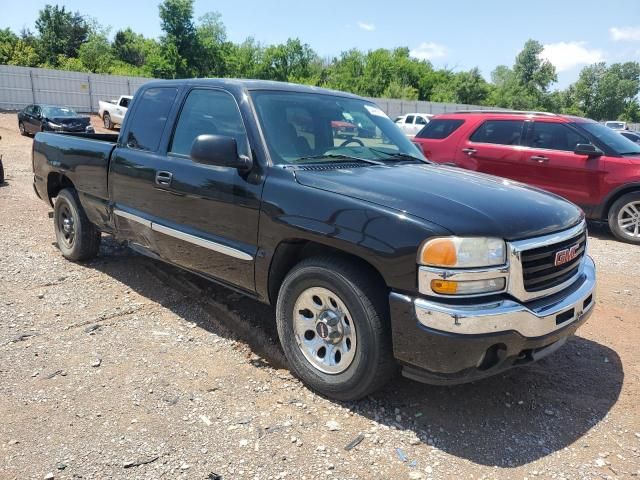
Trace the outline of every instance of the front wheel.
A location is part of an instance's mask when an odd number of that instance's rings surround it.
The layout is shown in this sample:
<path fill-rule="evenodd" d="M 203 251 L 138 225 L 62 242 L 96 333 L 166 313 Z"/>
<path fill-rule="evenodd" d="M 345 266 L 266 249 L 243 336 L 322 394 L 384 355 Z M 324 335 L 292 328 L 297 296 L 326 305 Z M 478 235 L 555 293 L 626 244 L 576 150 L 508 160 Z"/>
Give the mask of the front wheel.
<path fill-rule="evenodd" d="M 389 380 L 396 368 L 392 353 L 386 290 L 374 280 L 371 272 L 347 260 L 330 257 L 319 257 L 305 260 L 296 266 L 286 277 L 278 296 L 276 315 L 279 337 L 286 356 L 294 373 L 311 388 L 331 398 L 344 401 L 360 399 L 378 389 Z"/>
<path fill-rule="evenodd" d="M 19 130 L 21 135 L 23 136 L 27 136 L 27 132 L 25 128 L 24 124 L 21 120 L 19 123 Z"/>
<path fill-rule="evenodd" d="M 82 261 L 90 259 L 96 256 L 98 252 L 101 238 L 101 234 L 89 220 L 81 206 L 76 191 L 72 189 L 64 189 L 58 194 L 54 208 L 54 228 L 58 246 L 64 257 L 73 261 Z"/>
<path fill-rule="evenodd" d="M 640 192 L 631 192 L 620 197 L 612 206 L 609 211 L 608 220 L 609 226 L 614 236 L 623 241 L 634 244 L 640 244 Z"/>

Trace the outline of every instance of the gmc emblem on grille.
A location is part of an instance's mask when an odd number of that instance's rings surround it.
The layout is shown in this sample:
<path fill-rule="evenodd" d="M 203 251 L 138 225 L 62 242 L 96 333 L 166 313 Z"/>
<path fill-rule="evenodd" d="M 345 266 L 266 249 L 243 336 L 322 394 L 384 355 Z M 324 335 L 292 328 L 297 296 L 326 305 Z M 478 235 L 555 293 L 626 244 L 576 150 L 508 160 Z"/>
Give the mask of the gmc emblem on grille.
<path fill-rule="evenodd" d="M 574 245 L 569 248 L 556 252 L 554 266 L 560 266 L 569 262 L 575 259 L 578 255 L 577 253 L 579 246 L 578 244 Z"/>

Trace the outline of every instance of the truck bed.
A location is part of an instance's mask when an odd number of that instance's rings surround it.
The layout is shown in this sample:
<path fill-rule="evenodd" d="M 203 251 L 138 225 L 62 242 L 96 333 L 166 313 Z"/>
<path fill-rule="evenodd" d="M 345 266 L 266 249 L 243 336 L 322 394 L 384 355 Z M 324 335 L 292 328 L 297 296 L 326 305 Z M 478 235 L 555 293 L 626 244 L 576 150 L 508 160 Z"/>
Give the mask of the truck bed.
<path fill-rule="evenodd" d="M 48 186 L 50 177 L 62 174 L 71 181 L 82 199 L 87 214 L 91 220 L 98 224 L 103 224 L 107 217 L 108 188 L 107 181 L 110 157 L 118 139 L 118 134 L 58 133 L 41 132 L 35 136 L 33 148 L 33 164 L 35 187 L 39 196 L 44 199 L 48 198 Z"/>

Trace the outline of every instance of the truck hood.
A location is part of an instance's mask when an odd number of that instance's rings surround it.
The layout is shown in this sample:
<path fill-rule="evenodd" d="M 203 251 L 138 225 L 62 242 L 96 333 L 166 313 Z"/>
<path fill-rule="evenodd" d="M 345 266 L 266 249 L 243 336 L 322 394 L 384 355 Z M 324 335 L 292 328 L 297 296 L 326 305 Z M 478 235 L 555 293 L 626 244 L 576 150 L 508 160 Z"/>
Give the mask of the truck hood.
<path fill-rule="evenodd" d="M 302 185 L 348 196 L 396 210 L 442 226 L 456 235 L 485 236 L 500 237 L 508 241 L 544 235 L 572 227 L 580 222 L 585 215 L 578 207 L 555 195 L 509 180 L 447 166 L 424 164 L 403 164 L 386 166 L 366 166 L 350 168 L 315 170 L 311 166 L 295 168 L 296 179 Z"/>

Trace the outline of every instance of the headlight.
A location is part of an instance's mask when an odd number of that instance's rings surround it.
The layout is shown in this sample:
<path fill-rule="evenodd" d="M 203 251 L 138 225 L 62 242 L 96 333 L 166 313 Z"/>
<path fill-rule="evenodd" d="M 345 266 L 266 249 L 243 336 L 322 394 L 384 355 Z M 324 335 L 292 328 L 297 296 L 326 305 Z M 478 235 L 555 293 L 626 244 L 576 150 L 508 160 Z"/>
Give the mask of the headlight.
<path fill-rule="evenodd" d="M 47 122 L 48 127 L 55 131 L 60 131 L 63 129 L 62 125 L 59 125 L 49 121 L 50 122 Z"/>
<path fill-rule="evenodd" d="M 495 238 L 471 237 L 467 238 L 455 237 L 442 237 L 429 240 L 421 248 L 418 255 L 418 263 L 429 266 L 456 268 L 476 268 L 505 265 L 506 260 L 506 248 L 504 240 Z"/>

